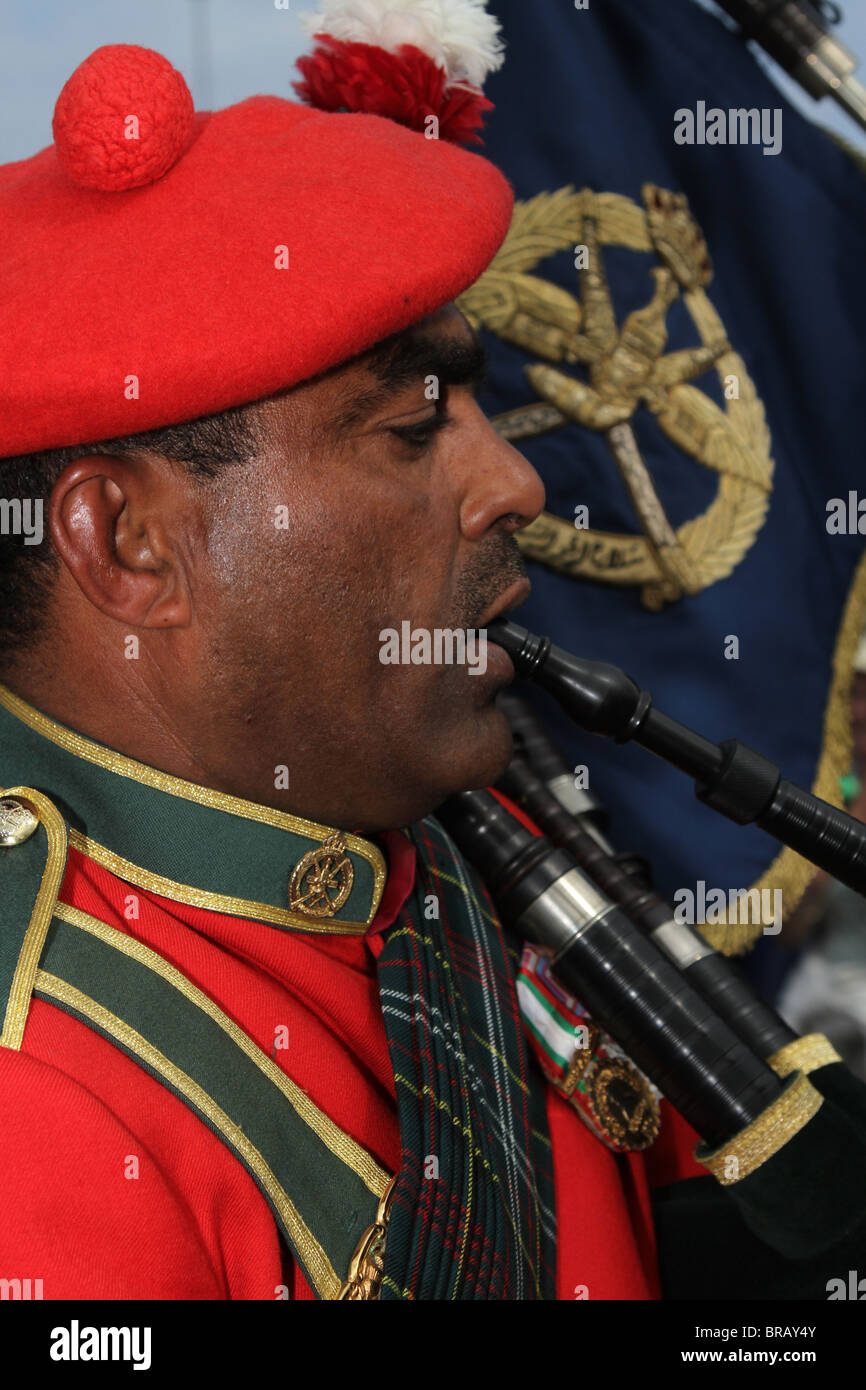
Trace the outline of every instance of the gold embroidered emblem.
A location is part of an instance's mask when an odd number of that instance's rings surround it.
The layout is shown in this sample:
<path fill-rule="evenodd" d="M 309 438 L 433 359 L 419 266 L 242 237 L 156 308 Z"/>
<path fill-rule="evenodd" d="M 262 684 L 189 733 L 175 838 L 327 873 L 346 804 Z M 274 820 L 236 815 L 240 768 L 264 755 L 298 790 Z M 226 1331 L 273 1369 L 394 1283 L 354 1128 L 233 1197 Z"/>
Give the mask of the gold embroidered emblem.
<path fill-rule="evenodd" d="M 501 414 L 492 422 L 507 439 L 518 440 L 572 423 L 603 433 L 622 477 L 644 534 L 616 534 L 583 528 L 547 512 L 517 537 L 525 554 L 562 572 L 611 584 L 640 586 L 644 606 L 655 611 L 685 593 L 695 593 L 731 573 L 749 550 L 766 517 L 774 470 L 764 409 L 741 358 L 730 345 L 722 323 L 705 291 L 713 271 L 706 243 L 684 197 L 646 183 L 642 190 L 644 207 L 623 196 L 567 187 L 517 204 L 508 237 L 490 266 L 457 302 L 469 321 L 543 359 L 525 369 L 540 402 Z M 668 521 L 630 423 L 639 407 L 649 411 L 664 434 L 688 456 L 718 474 L 718 491 L 708 510 L 675 529 Z M 606 245 L 653 253 L 660 263 L 651 270 L 654 287 L 648 304 L 617 323 L 602 254 Z M 529 272 L 550 254 L 584 246 L 586 265 L 580 263 L 580 298 Z M 694 347 L 667 353 L 667 313 L 677 300 L 686 307 L 701 343 Z M 714 368 L 725 395 L 725 409 L 689 382 Z M 585 378 L 560 370 L 549 362 L 585 368 Z"/>
<path fill-rule="evenodd" d="M 5 797 L 0 800 L 0 847 L 9 847 L 21 844 L 33 834 L 39 823 L 37 816 L 25 805 L 15 798 Z"/>
<path fill-rule="evenodd" d="M 577 1046 L 562 1078 L 553 1082 L 568 1099 L 579 1116 L 599 1138 L 615 1151 L 640 1151 L 649 1147 L 658 1136 L 661 1120 L 660 1107 L 656 1094 L 643 1074 L 623 1056 L 611 1054 L 615 1044 L 588 1020 L 584 1019 L 587 1035 L 583 1046 Z"/>
<path fill-rule="evenodd" d="M 289 885 L 289 907 L 316 917 L 333 917 L 346 900 L 351 890 L 354 874 L 352 863 L 346 852 L 345 840 L 341 832 L 336 831 L 327 837 L 320 847 L 306 853 L 295 867 Z"/>
<path fill-rule="evenodd" d="M 628 1151 L 640 1151 L 649 1147 L 657 1137 L 660 1126 L 660 1107 L 644 1076 L 624 1058 L 606 1058 L 593 1074 L 589 1096 L 592 1112 L 601 1130 Z"/>

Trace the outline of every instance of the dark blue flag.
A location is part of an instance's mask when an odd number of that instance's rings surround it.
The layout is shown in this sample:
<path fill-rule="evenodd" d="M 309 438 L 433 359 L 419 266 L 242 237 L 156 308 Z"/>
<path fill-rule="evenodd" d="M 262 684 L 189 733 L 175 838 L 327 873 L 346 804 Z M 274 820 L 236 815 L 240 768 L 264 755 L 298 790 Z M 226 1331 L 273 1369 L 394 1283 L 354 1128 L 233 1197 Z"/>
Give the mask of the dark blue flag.
<path fill-rule="evenodd" d="M 785 776 L 840 805 L 840 777 L 850 769 L 850 670 L 866 612 L 862 530 L 866 534 L 866 178 L 852 158 L 789 106 L 736 35 L 690 0 L 594 0 L 583 10 L 569 0 L 493 0 L 506 39 L 506 63 L 487 88 L 497 107 L 488 124 L 487 152 L 510 176 L 520 202 L 504 250 L 460 305 L 483 330 L 494 368 L 483 405 L 538 469 L 547 487 L 547 512 L 524 537 L 535 592 L 516 618 L 577 653 L 623 665 L 663 710 L 715 740 L 737 736 L 781 764 Z M 781 892 L 785 914 L 796 905 L 812 870 L 754 827 L 739 828 L 695 801 L 692 783 L 643 751 L 579 734 L 540 696 L 547 726 L 611 810 L 616 844 L 648 855 L 662 891 L 760 888 Z M 708 912 L 708 934 L 725 950 L 741 950 L 762 926 Z"/>

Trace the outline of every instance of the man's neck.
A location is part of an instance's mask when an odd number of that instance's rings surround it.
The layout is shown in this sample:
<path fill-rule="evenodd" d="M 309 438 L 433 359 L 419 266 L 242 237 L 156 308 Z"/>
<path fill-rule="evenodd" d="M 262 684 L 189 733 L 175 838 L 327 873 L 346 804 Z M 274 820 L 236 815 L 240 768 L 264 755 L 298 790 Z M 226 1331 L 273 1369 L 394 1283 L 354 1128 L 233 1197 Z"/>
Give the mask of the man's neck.
<path fill-rule="evenodd" d="M 226 792 L 232 791 L 219 781 L 180 732 L 174 712 L 153 686 L 138 679 L 126 681 L 120 690 L 110 679 L 82 681 L 80 675 L 66 669 L 49 671 L 36 662 L 31 669 L 17 668 L 0 675 L 0 682 L 20 698 L 52 719 L 143 764 L 184 780 Z"/>

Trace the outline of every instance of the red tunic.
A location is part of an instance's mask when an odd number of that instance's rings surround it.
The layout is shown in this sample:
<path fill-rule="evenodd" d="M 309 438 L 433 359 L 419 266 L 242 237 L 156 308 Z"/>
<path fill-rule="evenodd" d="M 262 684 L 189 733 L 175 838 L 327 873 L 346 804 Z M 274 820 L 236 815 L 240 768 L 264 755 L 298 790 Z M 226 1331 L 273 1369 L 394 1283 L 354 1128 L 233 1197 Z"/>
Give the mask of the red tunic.
<path fill-rule="evenodd" d="M 262 1299 L 314 1297 L 300 1270 L 283 1253 L 268 1205 L 244 1167 L 186 1105 L 107 1040 L 48 1002 L 33 999 L 21 1051 L 0 1050 L 0 1169 L 4 1188 L 0 1226 L 0 1276 L 42 1279 L 45 1299 Z M 379 1000 L 375 964 L 384 931 L 408 896 L 414 877 L 416 851 L 400 833 L 382 835 L 390 873 L 377 917 L 364 935 L 355 937 L 291 931 L 171 901 L 138 888 L 139 919 L 128 922 L 122 913 L 130 886 L 71 848 L 60 900 L 136 937 L 173 964 L 212 999 L 313 1098 L 317 1105 L 393 1173 L 400 1157 L 394 1085 Z M 666 1108 L 662 1136 L 648 1157 L 617 1158 L 591 1135 L 565 1101 L 551 1090 L 548 1103 L 557 1203 L 557 1297 L 636 1300 L 659 1297 L 647 1182 L 701 1172 L 686 1153 L 695 1136 Z"/>

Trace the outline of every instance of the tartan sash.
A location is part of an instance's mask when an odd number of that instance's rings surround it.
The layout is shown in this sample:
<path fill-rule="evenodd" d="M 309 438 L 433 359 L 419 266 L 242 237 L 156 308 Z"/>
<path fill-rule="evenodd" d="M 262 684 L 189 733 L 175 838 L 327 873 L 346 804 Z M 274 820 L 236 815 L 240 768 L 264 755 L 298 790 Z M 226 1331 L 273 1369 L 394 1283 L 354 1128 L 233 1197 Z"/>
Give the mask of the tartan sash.
<path fill-rule="evenodd" d="M 429 817 L 408 830 L 419 856 L 415 888 L 388 933 L 378 964 L 379 988 L 396 1085 L 402 1159 L 389 1223 L 381 1299 L 498 1300 L 555 1298 L 555 1215 L 551 1152 L 542 1079 L 528 1055 L 515 988 L 516 962 L 485 887 L 436 820 Z"/>

